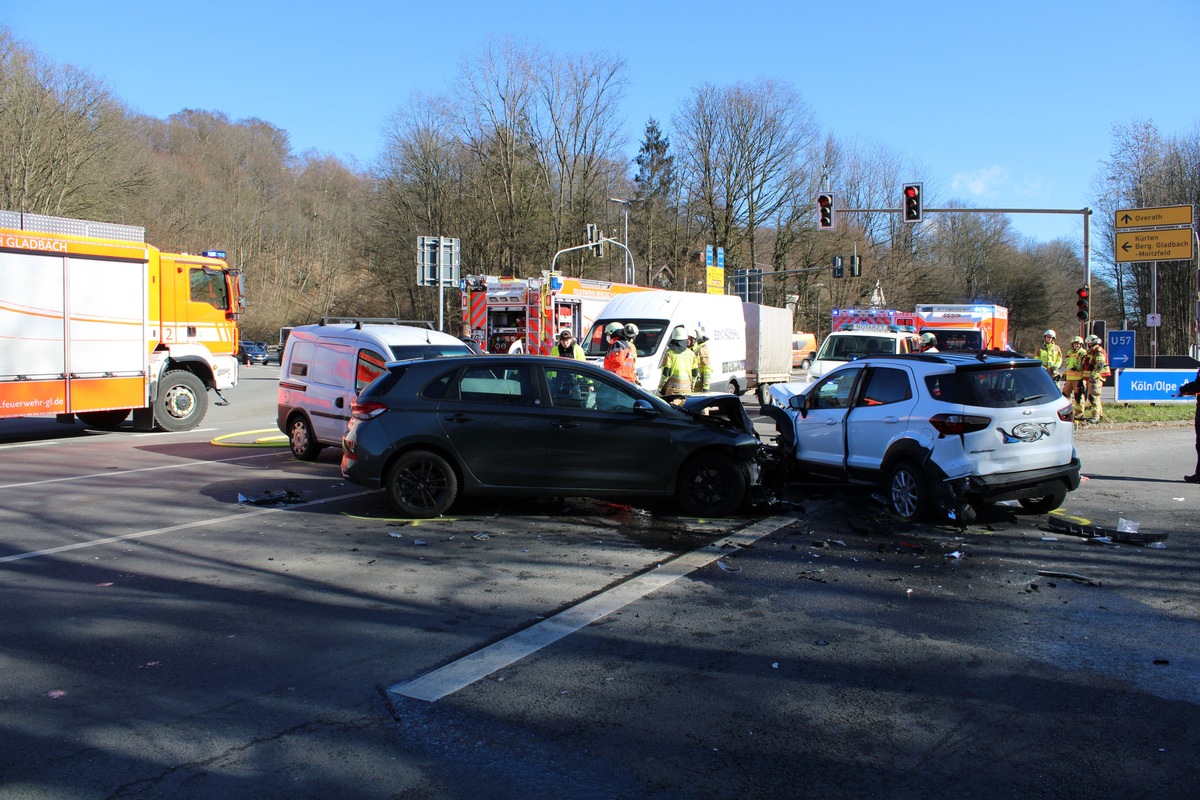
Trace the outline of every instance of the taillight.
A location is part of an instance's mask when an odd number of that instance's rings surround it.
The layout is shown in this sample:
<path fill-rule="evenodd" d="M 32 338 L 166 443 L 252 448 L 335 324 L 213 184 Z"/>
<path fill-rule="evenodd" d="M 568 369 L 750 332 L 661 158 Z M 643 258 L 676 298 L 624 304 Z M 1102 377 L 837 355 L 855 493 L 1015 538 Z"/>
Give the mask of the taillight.
<path fill-rule="evenodd" d="M 1059 419 L 1064 422 L 1074 422 L 1074 407 L 1072 402 L 1058 411 L 1057 414 Z"/>
<path fill-rule="evenodd" d="M 989 427 L 991 423 L 991 418 L 983 416 L 947 413 L 945 414 L 937 414 L 930 418 L 930 423 L 941 435 L 960 435 L 983 430 Z"/>
<path fill-rule="evenodd" d="M 362 420 L 367 420 L 377 416 L 389 410 L 389 407 L 385 403 L 377 401 L 369 401 L 354 400 L 351 404 L 351 418 Z"/>

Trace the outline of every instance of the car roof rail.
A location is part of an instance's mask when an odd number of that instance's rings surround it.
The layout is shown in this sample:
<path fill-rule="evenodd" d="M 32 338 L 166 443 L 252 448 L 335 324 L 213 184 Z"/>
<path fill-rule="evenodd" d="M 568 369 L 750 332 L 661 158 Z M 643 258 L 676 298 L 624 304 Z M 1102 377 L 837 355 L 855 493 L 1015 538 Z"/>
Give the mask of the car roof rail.
<path fill-rule="evenodd" d="M 344 316 L 321 317 L 318 323 L 321 326 L 340 324 L 354 325 L 356 329 L 361 329 L 364 324 L 408 326 L 427 328 L 431 330 L 435 329 L 433 322 L 429 320 L 409 320 L 393 318 Z"/>

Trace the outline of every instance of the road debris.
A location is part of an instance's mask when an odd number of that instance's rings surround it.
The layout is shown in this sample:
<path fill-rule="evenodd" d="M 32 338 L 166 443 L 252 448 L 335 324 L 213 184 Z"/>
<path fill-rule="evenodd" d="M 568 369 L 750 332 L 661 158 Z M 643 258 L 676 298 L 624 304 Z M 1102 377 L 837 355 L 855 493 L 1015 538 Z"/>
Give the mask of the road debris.
<path fill-rule="evenodd" d="M 715 562 L 719 568 L 726 572 L 732 573 L 741 572 L 741 567 L 732 566 L 721 560 Z"/>
<path fill-rule="evenodd" d="M 251 505 L 262 506 L 302 503 L 301 492 L 285 490 L 278 492 L 268 490 L 261 495 L 250 497 L 238 492 L 238 503 Z"/>
<path fill-rule="evenodd" d="M 479 532 L 472 535 L 471 537 L 473 540 L 482 541 L 492 538 L 491 534 L 484 532 Z"/>
<path fill-rule="evenodd" d="M 1048 570 L 1038 570 L 1037 574 L 1044 577 L 1065 579 L 1091 586 L 1102 586 L 1101 582 L 1078 573 L 1067 572 Z"/>

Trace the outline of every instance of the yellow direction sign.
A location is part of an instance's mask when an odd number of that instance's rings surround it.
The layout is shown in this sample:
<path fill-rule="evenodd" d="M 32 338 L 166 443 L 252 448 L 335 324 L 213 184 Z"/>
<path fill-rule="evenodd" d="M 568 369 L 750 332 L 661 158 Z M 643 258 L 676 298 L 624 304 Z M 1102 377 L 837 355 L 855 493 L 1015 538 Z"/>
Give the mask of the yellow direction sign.
<path fill-rule="evenodd" d="M 1193 259 L 1193 229 L 1189 227 L 1158 230 L 1138 230 L 1117 232 L 1115 246 L 1117 263 L 1136 262 L 1188 260 Z"/>
<path fill-rule="evenodd" d="M 1150 208 L 1124 209 L 1115 211 L 1115 228 L 1119 230 L 1182 225 L 1191 226 L 1193 222 L 1193 205 L 1184 205 Z"/>

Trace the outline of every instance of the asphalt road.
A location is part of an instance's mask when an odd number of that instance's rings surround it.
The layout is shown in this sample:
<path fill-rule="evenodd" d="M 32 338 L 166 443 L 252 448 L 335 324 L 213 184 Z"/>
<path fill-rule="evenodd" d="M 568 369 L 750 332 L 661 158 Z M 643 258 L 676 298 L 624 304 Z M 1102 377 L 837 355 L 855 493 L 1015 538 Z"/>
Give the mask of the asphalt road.
<path fill-rule="evenodd" d="M 1081 430 L 1077 441 L 1089 480 L 1067 500 L 1071 513 L 1109 526 L 1122 517 L 1168 537 L 1163 548 L 1090 544 L 1005 509 L 965 529 L 897 524 L 864 492 L 795 484 L 786 506 L 736 520 L 684 520 L 669 511 L 596 502 L 471 504 L 442 520 L 413 524 L 392 518 L 384 499 L 343 483 L 332 451 L 311 465 L 294 461 L 272 437 L 275 367 L 249 367 L 226 407 L 213 408 L 204 429 L 181 434 L 96 433 L 42 421 L 0 421 L 0 798 L 505 798 L 509 797 L 772 798 L 815 795 L 895 797 L 1192 797 L 1200 748 L 1200 596 L 1196 587 L 1200 488 L 1177 480 L 1192 468 L 1191 427 Z"/>

